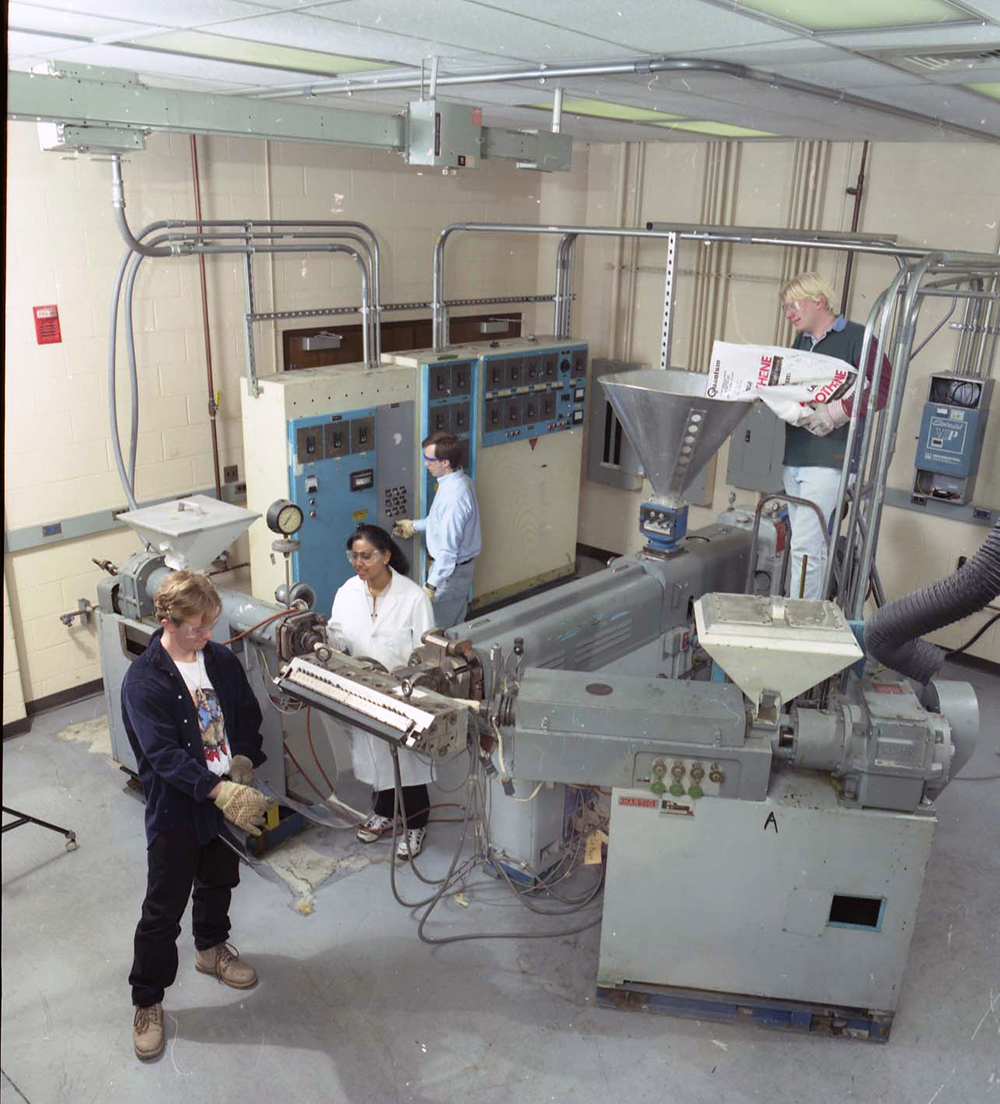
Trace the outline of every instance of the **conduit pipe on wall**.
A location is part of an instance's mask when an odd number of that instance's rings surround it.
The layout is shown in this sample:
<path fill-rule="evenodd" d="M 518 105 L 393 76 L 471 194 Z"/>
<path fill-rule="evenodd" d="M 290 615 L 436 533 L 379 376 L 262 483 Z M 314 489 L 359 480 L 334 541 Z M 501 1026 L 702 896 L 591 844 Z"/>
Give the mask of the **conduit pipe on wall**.
<path fill-rule="evenodd" d="M 222 499 L 222 487 L 217 422 L 217 410 L 216 391 L 214 381 L 207 293 L 206 267 L 204 256 L 199 256 L 200 291 L 206 371 L 207 405 L 210 428 L 216 498 Z M 200 191 L 199 167 L 196 135 L 190 134 L 190 148 L 192 167 L 192 183 L 196 218 L 200 226 L 202 214 Z M 130 303 L 134 281 L 130 280 L 128 291 L 129 306 L 127 310 L 127 316 L 130 322 L 132 315 Z"/>

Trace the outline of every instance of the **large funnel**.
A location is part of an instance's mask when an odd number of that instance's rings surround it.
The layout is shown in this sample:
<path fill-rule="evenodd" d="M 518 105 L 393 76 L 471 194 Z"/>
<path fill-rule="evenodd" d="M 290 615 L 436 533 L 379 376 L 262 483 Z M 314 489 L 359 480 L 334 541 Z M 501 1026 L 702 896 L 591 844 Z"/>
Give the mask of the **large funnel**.
<path fill-rule="evenodd" d="M 833 602 L 738 594 L 710 593 L 699 598 L 694 606 L 699 645 L 710 655 L 756 707 L 763 690 L 777 692 L 785 703 L 863 657 L 853 632 L 840 609 Z"/>
<path fill-rule="evenodd" d="M 165 557 L 166 565 L 172 569 L 186 568 L 197 571 L 205 571 L 215 559 L 261 515 L 204 495 L 193 495 L 188 497 L 122 513 L 117 518 L 133 528 L 140 537 Z"/>
<path fill-rule="evenodd" d="M 635 370 L 601 376 L 600 380 L 629 440 L 637 452 L 656 495 L 662 498 L 681 497 L 749 409 L 750 402 L 712 399 L 706 396 L 707 374 L 668 369 L 664 370 Z"/>

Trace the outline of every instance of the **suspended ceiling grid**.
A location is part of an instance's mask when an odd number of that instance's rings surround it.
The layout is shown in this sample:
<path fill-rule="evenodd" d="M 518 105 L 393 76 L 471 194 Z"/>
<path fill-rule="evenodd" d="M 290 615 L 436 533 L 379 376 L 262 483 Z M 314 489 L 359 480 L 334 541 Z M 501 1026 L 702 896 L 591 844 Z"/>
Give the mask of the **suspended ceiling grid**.
<path fill-rule="evenodd" d="M 296 102 L 368 111 L 398 111 L 419 92 L 384 89 L 345 96 L 323 93 L 323 83 L 348 74 L 358 79 L 396 75 L 438 57 L 440 74 L 588 64 L 665 56 L 733 62 L 939 118 L 993 138 L 1000 138 L 1000 0 L 838 0 L 819 12 L 814 0 L 754 0 L 759 10 L 724 0 L 609 0 L 585 4 L 577 0 L 509 0 L 502 5 L 472 0 L 336 0 L 313 4 L 295 0 L 36 0 L 8 4 L 9 68 L 25 72 L 59 61 L 134 71 L 148 85 L 228 94 L 278 96 Z M 885 140 L 969 139 L 941 127 L 719 74 L 689 72 L 640 77 L 581 77 L 558 81 L 566 97 L 655 110 L 671 117 L 661 123 L 592 117 L 567 110 L 562 128 L 580 141 L 693 140 L 717 136 L 686 129 L 703 121 L 781 137 Z M 513 83 L 441 87 L 439 96 L 483 105 L 485 124 L 503 127 L 546 127 L 547 114 L 530 106 L 551 103 L 552 83 L 529 80 Z M 911 72 L 895 54 L 946 55 Z M 847 29 L 813 29 L 839 17 Z M 887 26 L 857 28 L 865 20 Z"/>

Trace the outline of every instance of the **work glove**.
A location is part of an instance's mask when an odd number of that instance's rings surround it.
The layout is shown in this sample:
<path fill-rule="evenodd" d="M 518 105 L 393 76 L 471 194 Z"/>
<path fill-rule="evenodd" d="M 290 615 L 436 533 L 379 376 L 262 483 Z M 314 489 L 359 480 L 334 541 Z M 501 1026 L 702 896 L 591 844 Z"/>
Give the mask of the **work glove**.
<path fill-rule="evenodd" d="M 254 836 L 260 836 L 260 827 L 264 826 L 266 810 L 271 803 L 270 799 L 252 787 L 229 781 L 222 781 L 220 790 L 214 801 L 226 819 L 242 830 Z"/>
<path fill-rule="evenodd" d="M 436 594 L 436 588 L 425 584 L 422 589 L 429 599 L 433 602 Z"/>
<path fill-rule="evenodd" d="M 252 784 L 253 778 L 253 766 L 251 761 L 248 757 L 241 755 L 235 755 L 232 759 L 229 772 L 229 776 L 231 781 L 240 785 L 248 786 Z"/>
<path fill-rule="evenodd" d="M 393 535 L 404 539 L 408 539 L 414 536 L 415 531 L 413 521 L 409 519 L 399 519 L 394 523 L 392 531 Z"/>
<path fill-rule="evenodd" d="M 830 403 L 817 405 L 811 409 L 802 423 L 808 431 L 817 436 L 826 436 L 835 429 L 845 424 L 850 420 L 850 415 L 845 411 L 842 400 L 836 400 Z"/>

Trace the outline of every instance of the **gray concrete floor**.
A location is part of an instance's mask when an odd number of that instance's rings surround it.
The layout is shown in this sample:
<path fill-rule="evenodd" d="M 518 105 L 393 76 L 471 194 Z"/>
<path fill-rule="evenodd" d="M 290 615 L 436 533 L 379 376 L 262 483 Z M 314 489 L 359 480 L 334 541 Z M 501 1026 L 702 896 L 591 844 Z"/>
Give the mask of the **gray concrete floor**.
<path fill-rule="evenodd" d="M 124 777 L 107 757 L 55 736 L 68 725 L 101 715 L 103 697 L 36 718 L 31 732 L 3 744 L 3 802 L 77 831 L 81 847 L 67 854 L 60 836 L 31 825 L 3 836 L 2 1104 L 264 1101 L 439 1104 L 467 1100 L 524 1104 L 599 1098 L 610 1101 L 767 1102 L 837 1101 L 960 1104 L 1000 1099 L 1000 781 L 955 782 L 939 800 L 939 825 L 892 1037 L 888 1045 L 768 1033 L 754 1028 L 597 1009 L 593 999 L 600 928 L 564 938 L 477 941 L 432 948 L 417 940 L 413 918 L 390 897 L 386 862 L 373 863 L 321 885 L 311 915 L 299 914 L 287 889 L 246 870 L 234 900 L 234 942 L 261 974 L 258 988 L 241 994 L 195 973 L 188 926 L 181 937 L 181 969 L 165 1003 L 166 1051 L 158 1061 L 141 1065 L 132 1054 L 128 974 L 132 935 L 144 889 L 142 806 L 123 787 Z M 492 885 L 475 893 L 468 909 L 449 901 L 429 932 L 538 930 L 558 923 L 529 914 Z M 986 732 L 964 775 L 996 775 L 1000 680 L 973 670 L 949 672 L 978 687 Z M 432 873 L 445 871 L 458 828 L 438 826 L 424 864 Z M 350 850 L 350 835 L 321 829 L 313 838 L 318 849 Z M 403 874 L 400 886 L 413 896 L 420 891 L 411 874 Z"/>

